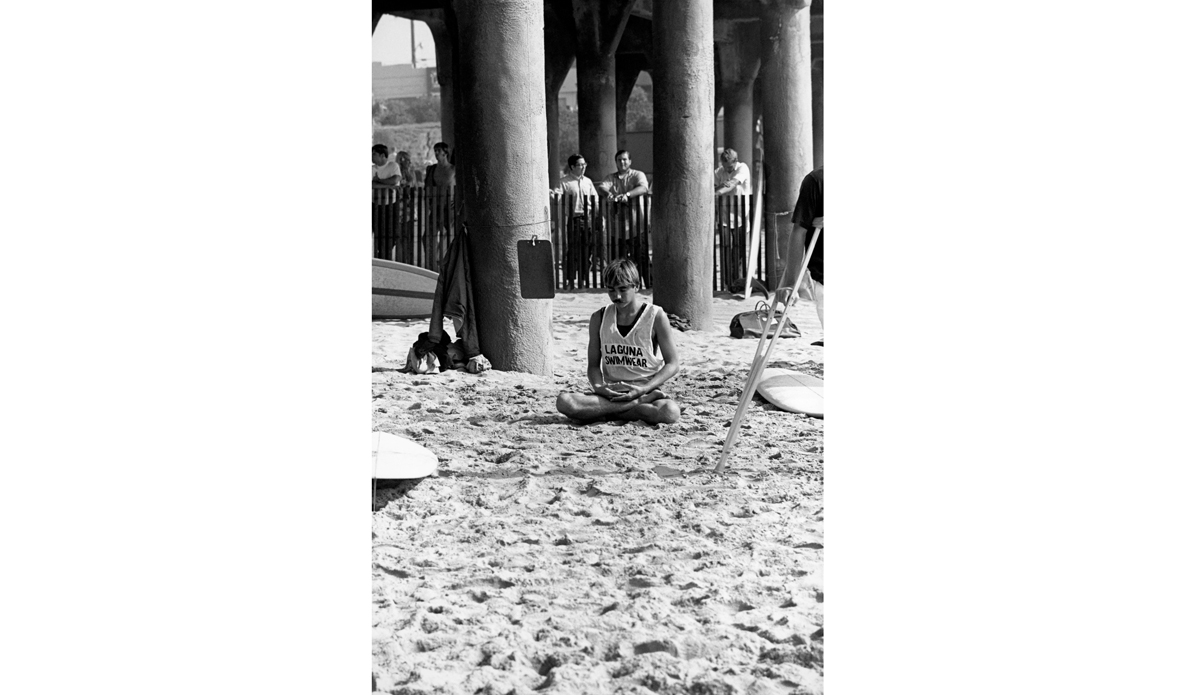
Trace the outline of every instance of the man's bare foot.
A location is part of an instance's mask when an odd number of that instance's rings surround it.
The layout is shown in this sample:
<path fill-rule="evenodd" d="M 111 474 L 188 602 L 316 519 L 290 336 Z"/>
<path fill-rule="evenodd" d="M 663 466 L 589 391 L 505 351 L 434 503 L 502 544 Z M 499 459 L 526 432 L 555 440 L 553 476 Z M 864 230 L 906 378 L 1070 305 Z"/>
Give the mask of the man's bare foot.
<path fill-rule="evenodd" d="M 638 403 L 650 403 L 667 397 L 665 393 L 658 389 L 656 389 L 640 396 L 637 400 Z"/>
<path fill-rule="evenodd" d="M 664 396 L 651 403 L 641 403 L 626 411 L 612 415 L 613 419 L 628 420 L 640 420 L 652 424 L 671 424 L 676 422 L 680 419 L 681 413 L 677 403 Z"/>

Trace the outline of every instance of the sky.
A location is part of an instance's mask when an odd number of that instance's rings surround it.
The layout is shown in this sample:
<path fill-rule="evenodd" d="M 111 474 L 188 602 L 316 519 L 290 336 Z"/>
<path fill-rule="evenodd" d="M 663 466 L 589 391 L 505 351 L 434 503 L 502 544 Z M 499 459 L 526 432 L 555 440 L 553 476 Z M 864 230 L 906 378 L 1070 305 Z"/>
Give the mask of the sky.
<path fill-rule="evenodd" d="M 414 25 L 417 48 L 416 55 L 416 67 L 433 67 L 436 63 L 434 39 L 428 27 L 424 22 L 407 20 L 390 15 L 383 15 L 373 35 L 372 60 L 386 65 L 399 64 L 412 64 L 413 60 L 411 45 L 410 25 Z"/>

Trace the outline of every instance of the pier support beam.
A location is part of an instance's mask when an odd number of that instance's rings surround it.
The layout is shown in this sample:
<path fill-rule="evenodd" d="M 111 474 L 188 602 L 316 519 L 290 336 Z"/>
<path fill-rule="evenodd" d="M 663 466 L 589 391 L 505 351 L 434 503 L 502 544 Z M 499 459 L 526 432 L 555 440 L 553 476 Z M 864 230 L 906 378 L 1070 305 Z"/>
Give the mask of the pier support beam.
<path fill-rule="evenodd" d="M 762 62 L 761 69 L 763 109 L 764 163 L 766 210 L 769 216 L 793 211 L 803 176 L 813 169 L 812 99 L 809 0 L 769 0 L 763 9 L 761 24 Z M 783 266 L 791 224 L 766 225 L 768 286 L 776 288 Z"/>
<path fill-rule="evenodd" d="M 452 152 L 455 145 L 455 123 L 453 63 L 452 57 L 453 43 L 444 21 L 430 17 L 424 20 L 430 29 L 435 41 L 437 79 L 440 93 L 440 107 L 441 139 L 452 146 Z"/>
<path fill-rule="evenodd" d="M 754 171 L 754 87 L 760 66 L 760 44 L 759 27 L 757 22 L 718 21 L 716 27 L 720 72 L 721 90 L 724 97 L 724 125 L 723 136 L 724 146 L 733 148 L 738 152 L 739 160 L 745 162 Z"/>
<path fill-rule="evenodd" d="M 547 123 L 548 180 L 550 188 L 556 186 L 559 182 L 566 159 L 571 153 L 560 152 L 559 141 L 560 136 L 559 121 L 559 93 L 575 61 L 576 47 L 573 11 L 570 0 L 548 0 L 545 5 L 544 45 L 545 49 L 545 79 Z"/>
<path fill-rule="evenodd" d="M 474 298 L 482 351 L 496 369 L 552 376 L 551 299 L 522 299 L 517 262 L 517 241 L 535 236 L 548 241 L 545 67 L 542 0 L 451 0 L 458 46 L 471 48 L 457 52 L 458 135 L 456 177 L 463 199 L 463 212 L 469 231 Z"/>
<path fill-rule="evenodd" d="M 654 224 L 652 232 L 654 301 L 668 312 L 687 318 L 695 330 L 712 330 L 713 225 L 714 79 L 713 0 L 655 0 L 653 4 L 654 124 L 655 197 Z"/>
<path fill-rule="evenodd" d="M 580 152 L 589 164 L 589 178 L 596 179 L 611 171 L 617 147 L 616 84 L 616 50 L 633 5 L 633 0 L 573 0 L 576 37 Z"/>
<path fill-rule="evenodd" d="M 616 119 L 617 149 L 625 149 L 627 145 L 627 106 L 641 71 L 648 67 L 648 61 L 645 55 L 639 54 L 618 54 L 616 58 Z"/>
<path fill-rule="evenodd" d="M 814 169 L 823 165 L 823 0 L 814 0 L 810 9 L 810 20 L 812 71 L 812 108 Z"/>

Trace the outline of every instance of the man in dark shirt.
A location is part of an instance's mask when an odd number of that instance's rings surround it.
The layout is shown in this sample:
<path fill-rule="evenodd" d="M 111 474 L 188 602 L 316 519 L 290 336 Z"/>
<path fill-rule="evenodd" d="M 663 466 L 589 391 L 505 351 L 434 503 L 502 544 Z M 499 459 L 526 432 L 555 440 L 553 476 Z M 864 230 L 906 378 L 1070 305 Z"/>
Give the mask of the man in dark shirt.
<path fill-rule="evenodd" d="M 823 227 L 823 166 L 811 172 L 803 179 L 792 219 L 793 227 L 784 268 L 777 293 L 778 300 L 785 303 L 793 290 L 802 279 L 804 270 L 801 266 L 810 236 L 815 228 L 822 227 L 807 267 L 813 281 L 813 292 L 818 316 L 823 329 L 823 246 L 825 233 Z M 813 344 L 824 344 L 822 340 Z"/>

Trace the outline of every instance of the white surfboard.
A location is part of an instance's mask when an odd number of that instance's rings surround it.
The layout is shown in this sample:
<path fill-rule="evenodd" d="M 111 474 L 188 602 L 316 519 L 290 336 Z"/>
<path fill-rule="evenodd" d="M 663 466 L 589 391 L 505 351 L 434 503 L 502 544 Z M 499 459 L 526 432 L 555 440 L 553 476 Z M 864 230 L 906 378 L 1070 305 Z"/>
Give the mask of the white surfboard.
<path fill-rule="evenodd" d="M 766 400 L 779 408 L 790 412 L 801 413 L 823 418 L 824 413 L 823 400 L 823 380 L 817 377 L 790 370 L 775 368 L 768 368 L 763 371 L 757 390 Z"/>
<path fill-rule="evenodd" d="M 380 259 L 372 259 L 372 319 L 402 319 L 429 318 L 432 314 L 438 276 L 437 272 L 406 264 Z"/>
<path fill-rule="evenodd" d="M 436 471 L 438 461 L 436 456 L 426 448 L 408 439 L 388 433 L 380 432 L 372 432 L 372 479 L 415 479 L 427 477 Z"/>

